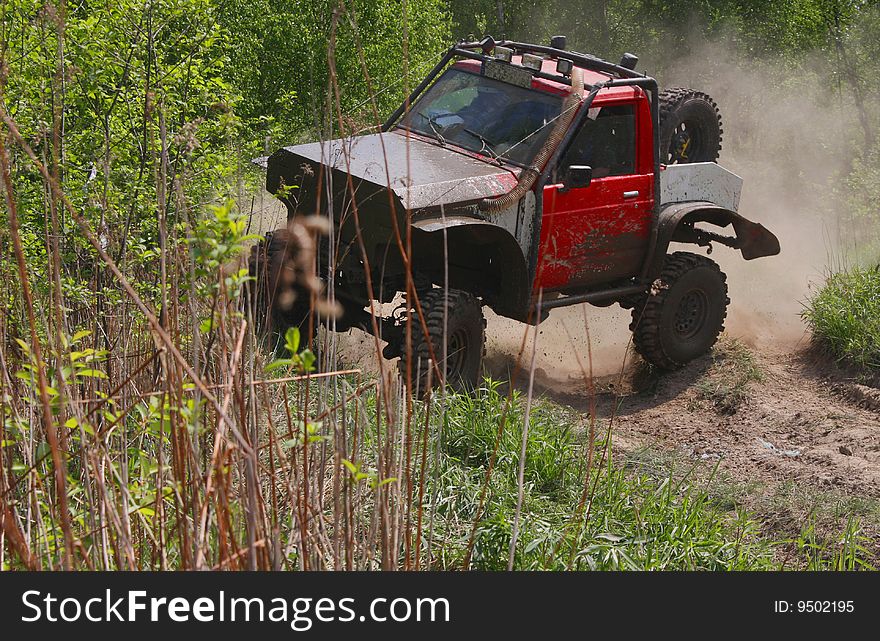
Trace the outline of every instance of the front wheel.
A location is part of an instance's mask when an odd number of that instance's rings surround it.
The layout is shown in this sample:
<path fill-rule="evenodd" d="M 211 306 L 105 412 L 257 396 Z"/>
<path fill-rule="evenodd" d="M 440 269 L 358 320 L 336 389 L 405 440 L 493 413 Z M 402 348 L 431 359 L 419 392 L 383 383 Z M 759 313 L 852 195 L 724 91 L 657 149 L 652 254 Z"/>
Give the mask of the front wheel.
<path fill-rule="evenodd" d="M 645 303 L 634 307 L 631 328 L 636 350 L 645 360 L 663 369 L 675 369 L 708 352 L 716 342 L 723 328 L 728 302 L 726 277 L 715 262 L 705 257 L 686 252 L 676 252 L 667 257 L 660 277 L 656 294 L 648 297 Z"/>
<path fill-rule="evenodd" d="M 298 327 L 303 334 L 316 327 L 317 320 L 313 315 L 310 303 L 311 291 L 300 283 L 305 280 L 298 271 L 297 259 L 298 247 L 287 229 L 282 228 L 266 234 L 264 239 L 252 247 L 249 260 L 249 275 L 251 279 L 248 285 L 246 301 L 251 311 L 258 332 L 267 338 L 273 347 L 283 345 L 285 331 L 291 327 Z M 314 337 L 310 335 L 303 338 L 302 343 L 307 346 Z"/>
<path fill-rule="evenodd" d="M 422 295 L 420 301 L 428 332 L 426 337 L 413 311 L 413 338 L 410 353 L 412 359 L 411 372 L 407 372 L 407 355 L 405 347 L 398 365 L 402 378 L 412 381 L 415 395 L 424 395 L 428 389 L 429 373 L 432 386 L 436 387 L 442 384 L 444 376 L 447 384 L 456 391 L 469 391 L 479 386 L 485 339 L 485 322 L 480 301 L 468 292 L 450 289 L 447 296 L 443 289 L 432 289 Z M 433 367 L 433 358 L 439 363 L 437 367 Z M 444 362 L 444 335 L 446 348 Z M 444 317 L 446 324 L 444 333 Z"/>

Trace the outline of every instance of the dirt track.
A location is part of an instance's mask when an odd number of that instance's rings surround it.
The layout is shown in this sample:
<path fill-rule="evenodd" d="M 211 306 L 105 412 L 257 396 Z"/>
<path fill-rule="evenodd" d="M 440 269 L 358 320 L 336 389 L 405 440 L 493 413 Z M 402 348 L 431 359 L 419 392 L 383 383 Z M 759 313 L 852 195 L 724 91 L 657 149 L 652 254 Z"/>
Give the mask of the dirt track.
<path fill-rule="evenodd" d="M 733 413 L 721 411 L 694 387 L 711 367 L 712 359 L 706 356 L 683 370 L 636 383 L 632 372 L 626 375 L 623 388 L 617 392 L 607 387 L 615 382 L 606 378 L 597 395 L 598 416 L 608 420 L 616 401 L 619 405 L 613 431 L 619 446 L 626 450 L 647 446 L 672 449 L 697 459 L 721 461 L 721 468 L 737 479 L 750 483 L 759 482 L 770 485 L 788 480 L 821 488 L 837 487 L 851 494 L 880 497 L 880 414 L 872 400 L 871 390 L 828 372 L 804 349 L 791 353 L 755 353 L 764 380 L 751 384 L 745 399 Z M 589 403 L 586 397 L 555 392 L 552 388 L 539 385 L 539 390 L 556 401 L 586 411 Z"/>
<path fill-rule="evenodd" d="M 748 386 L 741 404 L 731 413 L 705 398 L 706 384 L 719 357 L 705 357 L 677 372 L 648 376 L 640 365 L 630 366 L 622 376 L 608 376 L 596 381 L 596 412 L 603 430 L 614 411 L 613 438 L 617 455 L 637 461 L 662 457 L 676 459 L 679 470 L 701 462 L 704 475 L 718 465 L 714 494 L 729 493 L 730 505 L 741 504 L 761 519 L 763 529 L 780 539 L 797 536 L 809 520 L 828 535 L 837 536 L 845 527 L 849 516 L 857 516 L 868 539 L 867 547 L 877 554 L 880 550 L 880 390 L 859 384 L 803 346 L 788 352 L 753 350 L 754 359 L 764 378 Z M 585 422 L 591 401 L 586 393 L 559 392 L 559 385 L 551 379 L 536 377 L 536 392 L 583 413 Z"/>

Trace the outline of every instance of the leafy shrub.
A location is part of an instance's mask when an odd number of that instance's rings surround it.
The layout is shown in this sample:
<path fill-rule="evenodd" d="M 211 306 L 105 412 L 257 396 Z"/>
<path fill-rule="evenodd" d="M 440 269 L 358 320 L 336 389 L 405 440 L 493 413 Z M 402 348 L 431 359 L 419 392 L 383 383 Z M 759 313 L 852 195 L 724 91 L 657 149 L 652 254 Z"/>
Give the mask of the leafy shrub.
<path fill-rule="evenodd" d="M 831 275 L 823 286 L 809 301 L 803 315 L 818 342 L 839 358 L 866 368 L 880 368 L 880 269 L 874 268 L 853 268 Z"/>

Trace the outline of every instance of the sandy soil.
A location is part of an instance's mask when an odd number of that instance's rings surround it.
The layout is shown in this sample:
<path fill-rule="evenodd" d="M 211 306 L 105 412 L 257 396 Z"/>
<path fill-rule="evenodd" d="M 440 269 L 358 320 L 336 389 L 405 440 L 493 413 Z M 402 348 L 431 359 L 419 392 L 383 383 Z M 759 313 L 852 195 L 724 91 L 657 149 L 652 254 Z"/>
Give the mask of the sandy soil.
<path fill-rule="evenodd" d="M 598 416 L 607 420 L 617 404 L 613 434 L 624 451 L 649 446 L 674 450 L 699 460 L 719 460 L 721 469 L 745 483 L 759 482 L 768 487 L 787 481 L 819 488 L 836 487 L 848 494 L 880 498 L 880 413 L 871 387 L 856 383 L 835 369 L 826 367 L 805 348 L 790 353 L 763 350 L 753 352 L 764 379 L 750 385 L 744 400 L 732 414 L 704 398 L 696 386 L 712 367 L 712 357 L 702 358 L 680 371 L 640 380 L 638 368 L 633 366 L 624 374 L 622 386 L 606 377 L 600 381 L 596 399 Z M 554 391 L 551 381 L 541 381 L 538 390 L 556 401 L 586 412 L 590 403 L 587 396 Z"/>

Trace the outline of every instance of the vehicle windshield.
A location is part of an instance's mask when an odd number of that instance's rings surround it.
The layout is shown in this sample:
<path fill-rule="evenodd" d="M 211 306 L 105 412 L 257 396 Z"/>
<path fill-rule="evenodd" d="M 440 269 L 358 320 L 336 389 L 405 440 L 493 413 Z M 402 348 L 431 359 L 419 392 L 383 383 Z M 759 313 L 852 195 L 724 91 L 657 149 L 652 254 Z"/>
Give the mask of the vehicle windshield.
<path fill-rule="evenodd" d="M 519 165 L 528 165 L 544 144 L 553 126 L 552 122 L 561 112 L 562 97 L 521 87 L 457 69 L 450 69 L 414 104 L 401 126 L 412 131 L 435 138 L 443 144 L 450 143 L 491 157 L 503 159 Z"/>

